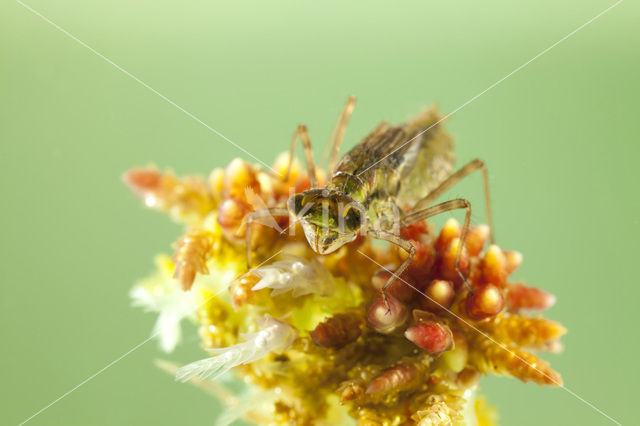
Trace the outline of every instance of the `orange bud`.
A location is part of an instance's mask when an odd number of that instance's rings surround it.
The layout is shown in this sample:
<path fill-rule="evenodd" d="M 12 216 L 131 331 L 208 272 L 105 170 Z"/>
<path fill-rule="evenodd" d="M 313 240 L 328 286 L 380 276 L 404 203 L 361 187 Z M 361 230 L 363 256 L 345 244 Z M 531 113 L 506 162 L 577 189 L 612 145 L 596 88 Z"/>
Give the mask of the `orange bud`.
<path fill-rule="evenodd" d="M 146 196 L 148 194 L 161 189 L 164 174 L 153 168 L 148 168 L 146 169 L 140 168 L 129 170 L 123 174 L 122 178 L 126 185 L 134 191 L 138 195 L 142 197 Z"/>
<path fill-rule="evenodd" d="M 175 244 L 176 248 L 171 260 L 175 263 L 174 276 L 181 283 L 182 289 L 186 291 L 191 288 L 195 279 L 196 273 L 205 274 L 210 273 L 206 264 L 214 248 L 214 238 L 209 232 L 202 230 L 197 230 L 180 238 Z"/>
<path fill-rule="evenodd" d="M 507 349 L 488 339 L 482 339 L 479 345 L 474 362 L 474 366 L 480 371 L 484 373 L 504 374 L 512 376 L 524 382 L 532 381 L 539 384 L 544 385 L 562 386 L 562 379 L 560 375 L 549 367 L 549 363 L 533 354 L 527 352 L 517 347 L 511 346 Z"/>
<path fill-rule="evenodd" d="M 418 289 L 424 286 L 425 282 L 432 273 L 432 268 L 435 262 L 435 249 L 430 245 L 426 245 L 418 240 L 409 240 L 415 249 L 415 254 L 413 259 L 406 271 L 409 276 L 412 277 L 414 282 L 416 282 Z"/>
<path fill-rule="evenodd" d="M 495 245 L 491 245 L 485 254 L 482 261 L 482 271 L 485 281 L 492 284 L 500 286 L 505 283 L 507 276 L 507 259 L 499 247 Z"/>
<path fill-rule="evenodd" d="M 457 286 L 461 283 L 461 279 L 455 267 L 455 263 L 460 245 L 460 238 L 454 238 L 441 253 L 440 272 L 443 278 L 454 282 Z M 463 274 L 467 273 L 469 265 L 469 257 L 466 248 L 463 248 L 461 253 L 459 266 L 460 270 Z"/>
<path fill-rule="evenodd" d="M 516 251 L 509 250 L 505 250 L 503 253 L 505 257 L 506 261 L 506 266 L 507 274 L 509 275 L 515 271 L 520 265 L 522 263 L 523 257 L 521 253 Z"/>
<path fill-rule="evenodd" d="M 178 179 L 172 172 L 163 173 L 153 168 L 133 169 L 123 174 L 123 179 L 126 185 L 130 187 L 137 196 L 143 199 L 146 206 L 155 209 L 171 213 L 171 215 L 183 221 L 190 222 L 200 221 L 205 216 L 214 208 L 213 201 L 206 184 L 201 178 L 189 176 Z"/>
<path fill-rule="evenodd" d="M 425 293 L 419 299 L 419 305 L 423 308 L 435 312 L 440 312 L 450 308 L 453 303 L 455 296 L 455 291 L 453 283 L 451 281 L 441 280 L 432 280 L 423 292 Z"/>
<path fill-rule="evenodd" d="M 418 240 L 424 234 L 428 232 L 428 224 L 424 221 L 420 221 L 405 227 L 400 230 L 400 235 L 403 239 L 410 240 Z"/>
<path fill-rule="evenodd" d="M 492 284 L 487 284 L 476 290 L 474 294 L 468 296 L 465 305 L 468 316 L 475 320 L 481 320 L 498 314 L 504 308 L 504 298 L 500 289 Z"/>
<path fill-rule="evenodd" d="M 469 256 L 472 257 L 478 256 L 481 252 L 488 238 L 490 233 L 490 228 L 486 225 L 479 225 L 470 227 L 466 236 L 465 240 L 465 244 L 469 253 Z"/>
<path fill-rule="evenodd" d="M 409 284 L 416 286 L 409 278 L 406 274 L 402 274 L 401 279 L 395 279 L 387 289 L 387 294 L 403 302 L 409 302 L 414 297 L 415 291 Z M 372 277 L 371 281 L 374 288 L 381 290 L 388 280 L 392 275 L 392 273 L 386 270 L 382 269 L 376 272 Z"/>
<path fill-rule="evenodd" d="M 218 221 L 225 230 L 233 232 L 241 225 L 244 218 L 251 210 L 249 205 L 237 199 L 231 198 L 230 199 L 226 199 L 218 206 Z"/>
<path fill-rule="evenodd" d="M 224 180 L 225 174 L 224 170 L 219 168 L 215 168 L 210 174 L 208 180 L 209 188 L 215 199 L 218 200 L 222 199 L 223 195 L 224 187 Z"/>
<path fill-rule="evenodd" d="M 440 252 L 449 244 L 452 240 L 461 236 L 461 227 L 459 223 L 454 218 L 450 218 L 443 226 L 437 239 L 436 244 L 436 250 Z"/>
<path fill-rule="evenodd" d="M 539 311 L 548 309 L 555 304 L 556 299 L 554 295 L 535 287 L 529 287 L 522 284 L 510 284 L 507 289 L 507 306 L 510 311 L 515 312 L 523 310 Z"/>
<path fill-rule="evenodd" d="M 224 173 L 224 187 L 227 197 L 232 197 L 243 201 L 247 201 L 246 196 L 246 191 L 249 190 L 256 194 L 260 194 L 260 187 L 256 176 L 251 165 L 241 159 L 236 158 L 228 165 Z"/>
<path fill-rule="evenodd" d="M 273 164 L 273 169 L 277 172 L 279 176 L 279 180 L 285 178 L 289 164 L 289 152 L 285 152 L 278 155 L 278 156 Z M 295 182 L 302 173 L 302 169 L 299 161 L 295 158 L 294 158 L 291 165 L 290 176 L 290 181 Z"/>

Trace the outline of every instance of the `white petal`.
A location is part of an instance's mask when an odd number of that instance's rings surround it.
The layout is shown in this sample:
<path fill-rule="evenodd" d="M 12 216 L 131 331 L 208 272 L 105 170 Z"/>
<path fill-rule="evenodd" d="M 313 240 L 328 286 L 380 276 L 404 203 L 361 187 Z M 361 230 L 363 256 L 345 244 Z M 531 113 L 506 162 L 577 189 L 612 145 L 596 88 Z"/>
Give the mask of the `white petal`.
<path fill-rule="evenodd" d="M 257 332 L 239 335 L 247 341 L 228 347 L 208 350 L 214 356 L 187 365 L 177 370 L 176 379 L 182 381 L 186 381 L 196 376 L 202 379 L 209 377 L 213 380 L 230 369 L 239 365 L 251 363 L 265 356 L 271 351 L 283 351 L 297 338 L 297 330 L 287 323 L 267 315 L 259 320 L 258 324 L 261 329 Z"/>
<path fill-rule="evenodd" d="M 159 314 L 152 333 L 157 336 L 162 350 L 167 353 L 172 351 L 179 342 L 181 338 L 180 320 L 192 315 L 197 306 L 197 296 L 195 292 L 183 292 L 178 283 L 171 277 L 162 277 L 165 279 L 155 280 L 153 284 L 143 283 L 135 286 L 130 293 L 133 305 L 143 308 L 147 311 L 155 312 Z"/>
<path fill-rule="evenodd" d="M 261 289 L 268 288 L 272 289 L 271 295 L 275 296 L 292 290 L 293 297 L 297 297 L 312 293 L 321 294 L 325 294 L 331 286 L 333 279 L 326 269 L 315 259 L 310 261 L 300 257 L 289 255 L 290 259 L 277 261 L 267 266 L 251 270 L 251 272 L 262 279 L 253 286 L 252 290 L 256 291 Z"/>

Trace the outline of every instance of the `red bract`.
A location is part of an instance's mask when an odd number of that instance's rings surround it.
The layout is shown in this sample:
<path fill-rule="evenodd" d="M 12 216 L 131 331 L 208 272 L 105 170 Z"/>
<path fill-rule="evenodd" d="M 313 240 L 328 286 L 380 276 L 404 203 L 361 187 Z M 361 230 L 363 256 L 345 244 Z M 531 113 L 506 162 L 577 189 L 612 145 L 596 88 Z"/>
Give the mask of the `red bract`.
<path fill-rule="evenodd" d="M 405 337 L 426 352 L 432 355 L 438 355 L 443 352 L 452 348 L 453 344 L 453 336 L 450 328 L 446 325 L 433 321 L 423 321 L 416 325 L 408 328 L 404 333 Z"/>

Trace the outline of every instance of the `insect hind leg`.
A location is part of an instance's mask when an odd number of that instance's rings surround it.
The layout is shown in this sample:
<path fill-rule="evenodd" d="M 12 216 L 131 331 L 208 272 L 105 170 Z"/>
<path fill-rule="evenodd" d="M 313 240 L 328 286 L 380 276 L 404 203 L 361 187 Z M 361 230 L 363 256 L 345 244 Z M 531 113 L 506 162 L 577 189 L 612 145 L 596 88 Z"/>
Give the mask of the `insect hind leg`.
<path fill-rule="evenodd" d="M 400 276 L 411 263 L 415 255 L 415 247 L 409 241 L 387 231 L 371 231 L 369 234 L 375 238 L 389 242 L 403 249 L 407 252 L 408 256 L 398 268 L 392 274 L 384 285 L 381 290 L 383 300 L 387 309 L 387 314 L 391 312 L 391 307 L 387 295 L 387 288 L 397 279 L 401 279 Z"/>
<path fill-rule="evenodd" d="M 494 244 L 494 229 L 492 221 L 492 216 L 490 200 L 488 171 L 486 165 L 481 159 L 474 159 L 461 168 L 450 176 L 424 198 L 417 203 L 414 209 L 422 209 L 428 207 L 449 189 L 476 170 L 482 170 L 483 178 L 483 189 L 485 201 L 486 215 L 490 233 L 489 238 L 491 243 Z"/>
<path fill-rule="evenodd" d="M 330 177 L 333 173 L 338 161 L 338 156 L 348 122 L 353 111 L 355 103 L 355 96 L 352 95 L 348 97 L 347 101 L 334 129 L 328 147 L 329 145 L 331 151 L 327 171 Z"/>
<path fill-rule="evenodd" d="M 302 141 L 305 157 L 308 175 L 309 175 L 310 184 L 311 188 L 318 188 L 318 183 L 316 171 L 316 164 L 314 160 L 313 151 L 308 131 L 305 125 L 300 124 L 297 128 L 292 139 L 289 155 L 287 170 L 284 177 L 280 177 L 285 181 L 289 180 L 291 170 L 294 158 L 296 146 L 299 138 Z"/>
<path fill-rule="evenodd" d="M 471 210 L 471 205 L 469 201 L 465 199 L 453 199 L 425 209 L 418 208 L 411 210 L 404 215 L 401 220 L 401 226 L 405 227 L 417 222 L 421 221 L 447 211 L 459 209 L 465 209 L 465 217 L 461 233 L 460 242 L 454 263 L 456 272 L 463 282 L 469 291 L 473 294 L 473 290 L 467 279 L 460 269 L 460 261 L 463 248 L 464 250 L 466 238 L 470 224 Z M 406 269 L 407 265 L 403 267 Z"/>

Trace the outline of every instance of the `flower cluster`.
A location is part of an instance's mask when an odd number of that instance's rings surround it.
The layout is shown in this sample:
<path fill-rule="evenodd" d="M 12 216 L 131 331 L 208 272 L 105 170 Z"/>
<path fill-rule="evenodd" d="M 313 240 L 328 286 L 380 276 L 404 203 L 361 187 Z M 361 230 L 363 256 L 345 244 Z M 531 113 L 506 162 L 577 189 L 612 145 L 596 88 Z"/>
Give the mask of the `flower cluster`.
<path fill-rule="evenodd" d="M 187 318 L 198 325 L 202 344 L 210 357 L 176 369 L 177 379 L 203 384 L 231 369 L 254 389 L 237 415 L 259 423 L 292 424 L 347 424 L 355 419 L 359 425 L 418 425 L 495 424 L 495 412 L 475 393 L 482 374 L 509 375 L 525 382 L 561 386 L 561 377 L 533 352 L 561 350 L 559 339 L 566 331 L 560 324 L 529 313 L 546 309 L 554 303 L 553 295 L 508 278 L 523 260 L 519 253 L 486 244 L 490 230 L 485 226 L 472 226 L 461 248 L 461 226 L 451 219 L 437 233 L 429 222 L 413 225 L 400 231 L 417 248 L 414 262 L 388 289 L 390 311 L 381 296 L 380 289 L 403 260 L 403 252 L 374 244 L 363 237 L 324 257 L 312 252 L 299 229 L 285 217 L 273 218 L 273 226 L 253 224 L 250 250 L 256 267 L 248 268 L 244 236 L 247 231 L 244 218 L 251 211 L 284 205 L 293 187 L 296 193 L 309 188 L 309 179 L 296 162 L 287 181 L 240 160 L 234 160 L 225 170 L 215 169 L 207 180 L 191 177 L 181 179 L 153 168 L 135 169 L 125 174 L 125 181 L 147 206 L 166 212 L 185 225 L 185 234 L 176 242 L 173 256 L 159 256 L 157 273 L 137 284 L 131 294 L 136 304 L 160 313 L 155 329 L 164 350 L 171 351 L 180 340 L 180 321 Z M 283 154 L 273 167 L 283 175 L 289 158 Z M 462 249 L 460 267 L 468 282 L 464 283 L 455 269 L 455 256 Z M 281 232 L 291 226 L 294 232 Z"/>

